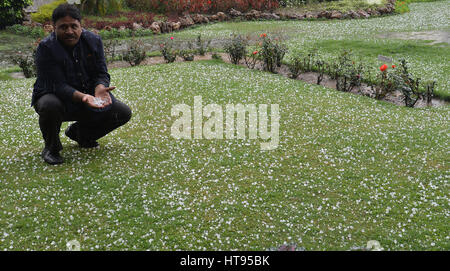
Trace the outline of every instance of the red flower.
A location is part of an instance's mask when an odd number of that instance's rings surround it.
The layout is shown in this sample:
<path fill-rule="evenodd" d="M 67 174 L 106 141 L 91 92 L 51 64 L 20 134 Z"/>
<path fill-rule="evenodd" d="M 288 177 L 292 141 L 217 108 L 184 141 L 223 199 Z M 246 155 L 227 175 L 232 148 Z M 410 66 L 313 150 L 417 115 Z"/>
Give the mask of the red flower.
<path fill-rule="evenodd" d="M 258 54 L 258 51 L 254 51 L 253 54 L 254 55 Z"/>
<path fill-rule="evenodd" d="M 266 35 L 268 34 L 264 33 L 260 35 L 260 37 L 264 37 L 264 38 L 268 36 Z"/>
<path fill-rule="evenodd" d="M 392 68 L 396 68 L 396 65 L 392 65 Z"/>
<path fill-rule="evenodd" d="M 384 64 L 380 67 L 380 71 L 384 72 L 388 67 L 386 64 Z"/>
<path fill-rule="evenodd" d="M 175 39 L 173 38 L 175 37 L 170 37 L 171 40 Z"/>

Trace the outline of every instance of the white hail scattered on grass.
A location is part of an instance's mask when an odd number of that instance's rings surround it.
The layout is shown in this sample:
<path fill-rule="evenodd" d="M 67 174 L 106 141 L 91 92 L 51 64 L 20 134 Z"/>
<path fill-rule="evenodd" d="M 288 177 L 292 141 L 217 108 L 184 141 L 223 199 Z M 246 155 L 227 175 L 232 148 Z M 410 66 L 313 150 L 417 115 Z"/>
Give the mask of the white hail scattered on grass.
<path fill-rule="evenodd" d="M 46 250 L 65 249 L 68 241 L 78 240 L 81 250 L 111 249 L 186 250 L 230 250 L 265 249 L 285 243 L 296 242 L 307 245 L 307 250 L 344 249 L 364 244 L 371 239 L 379 240 L 385 250 L 412 249 L 443 249 L 448 246 L 449 236 L 445 223 L 449 216 L 448 180 L 449 122 L 449 108 L 415 109 L 403 108 L 354 95 L 337 92 L 274 75 L 243 69 L 223 64 L 178 63 L 171 65 L 131 68 L 111 71 L 114 85 L 119 87 L 115 93 L 119 99 L 130 105 L 134 114 L 131 122 L 99 141 L 102 147 L 92 150 L 82 150 L 61 134 L 66 163 L 57 167 L 45 165 L 39 155 L 43 146 L 36 113 L 29 105 L 33 80 L 0 81 L 0 141 L 2 145 L 0 156 L 0 250 Z M 170 106 L 183 102 L 190 104 L 196 94 L 202 95 L 205 103 L 279 103 L 281 112 L 280 133 L 280 147 L 274 152 L 261 152 L 258 143 L 250 140 L 234 141 L 175 141 L 170 136 Z"/>

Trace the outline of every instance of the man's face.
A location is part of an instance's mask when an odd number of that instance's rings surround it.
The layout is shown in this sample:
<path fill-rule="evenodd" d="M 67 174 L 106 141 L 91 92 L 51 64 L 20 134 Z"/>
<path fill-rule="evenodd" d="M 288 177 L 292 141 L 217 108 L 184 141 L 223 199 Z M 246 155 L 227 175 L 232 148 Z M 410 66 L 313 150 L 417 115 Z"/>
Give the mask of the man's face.
<path fill-rule="evenodd" d="M 65 46 L 69 48 L 73 48 L 79 40 L 82 32 L 82 28 L 79 21 L 69 16 L 67 16 L 62 18 L 58 19 L 54 25 L 56 35 L 58 40 Z"/>

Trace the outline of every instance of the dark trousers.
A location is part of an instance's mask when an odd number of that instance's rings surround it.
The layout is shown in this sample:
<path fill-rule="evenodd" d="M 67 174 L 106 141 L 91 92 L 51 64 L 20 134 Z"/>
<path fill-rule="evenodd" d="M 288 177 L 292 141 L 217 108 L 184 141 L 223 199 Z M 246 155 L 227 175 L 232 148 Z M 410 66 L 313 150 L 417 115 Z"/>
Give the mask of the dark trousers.
<path fill-rule="evenodd" d="M 95 112 L 80 105 L 79 109 L 72 112 L 68 112 L 65 105 L 58 97 L 53 94 L 45 94 L 37 100 L 34 106 L 35 110 L 39 115 L 39 124 L 45 142 L 45 146 L 52 153 L 56 153 L 62 150 L 62 146 L 59 135 L 62 122 L 67 121 L 77 121 L 71 125 L 70 129 L 75 129 L 77 135 L 80 140 L 96 140 L 104 136 L 112 131 L 128 122 L 131 117 L 131 109 L 123 103 L 117 100 L 114 102 L 109 110 L 102 112 Z"/>

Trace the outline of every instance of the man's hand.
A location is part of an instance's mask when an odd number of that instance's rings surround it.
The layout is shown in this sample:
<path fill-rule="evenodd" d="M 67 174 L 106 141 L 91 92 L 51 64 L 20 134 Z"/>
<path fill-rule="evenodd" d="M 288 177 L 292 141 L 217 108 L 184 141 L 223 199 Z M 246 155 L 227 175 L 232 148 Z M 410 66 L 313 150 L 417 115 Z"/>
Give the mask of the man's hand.
<path fill-rule="evenodd" d="M 92 108 L 99 109 L 104 108 L 106 105 L 103 103 L 99 102 L 98 98 L 88 94 L 84 94 L 81 100 L 81 101 L 87 105 Z"/>
<path fill-rule="evenodd" d="M 95 89 L 95 98 L 101 99 L 103 102 L 103 103 L 100 108 L 106 107 L 112 103 L 111 96 L 110 98 L 109 92 L 115 89 L 117 87 L 113 86 L 109 87 L 105 87 L 103 84 L 99 84 Z"/>

